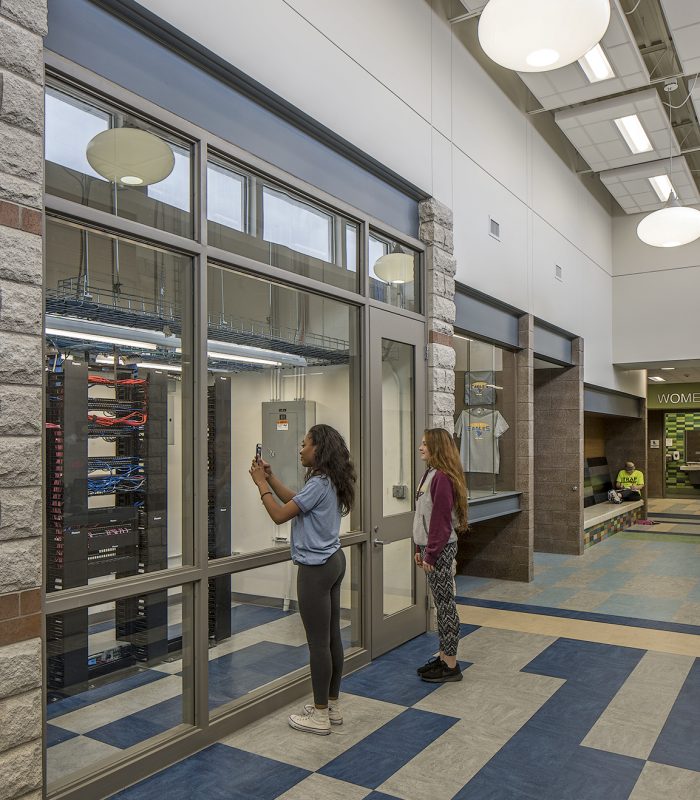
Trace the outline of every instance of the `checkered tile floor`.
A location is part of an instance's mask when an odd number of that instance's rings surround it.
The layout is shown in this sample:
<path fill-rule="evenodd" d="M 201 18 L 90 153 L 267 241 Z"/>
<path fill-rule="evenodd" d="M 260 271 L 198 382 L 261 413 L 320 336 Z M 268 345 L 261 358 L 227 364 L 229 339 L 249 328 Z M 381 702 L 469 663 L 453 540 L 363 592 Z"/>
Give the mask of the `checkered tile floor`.
<path fill-rule="evenodd" d="M 436 638 L 428 633 L 387 654 L 345 680 L 343 688 L 344 725 L 325 738 L 301 733 L 288 728 L 286 717 L 299 703 L 266 717 L 213 746 L 113 797 L 117 800 L 144 800 L 166 795 L 169 800 L 275 800 L 363 800 L 414 800 L 469 799 L 538 800 L 657 800 L 664 795 L 679 800 L 696 800 L 700 795 L 700 658 L 560 638 L 464 625 L 458 656 L 464 670 L 464 681 L 440 686 L 421 682 L 413 670 L 433 653 Z"/>

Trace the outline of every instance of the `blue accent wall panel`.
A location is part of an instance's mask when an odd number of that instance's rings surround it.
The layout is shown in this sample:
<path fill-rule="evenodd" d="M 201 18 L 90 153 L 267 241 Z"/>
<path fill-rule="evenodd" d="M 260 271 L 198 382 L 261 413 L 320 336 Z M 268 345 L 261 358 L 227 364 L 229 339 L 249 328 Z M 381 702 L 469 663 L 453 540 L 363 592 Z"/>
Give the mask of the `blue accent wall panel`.
<path fill-rule="evenodd" d="M 49 4 L 49 33 L 45 40 L 45 47 L 298 177 L 411 236 L 418 236 L 418 202 L 350 160 L 147 35 L 87 0 L 53 0 Z"/>

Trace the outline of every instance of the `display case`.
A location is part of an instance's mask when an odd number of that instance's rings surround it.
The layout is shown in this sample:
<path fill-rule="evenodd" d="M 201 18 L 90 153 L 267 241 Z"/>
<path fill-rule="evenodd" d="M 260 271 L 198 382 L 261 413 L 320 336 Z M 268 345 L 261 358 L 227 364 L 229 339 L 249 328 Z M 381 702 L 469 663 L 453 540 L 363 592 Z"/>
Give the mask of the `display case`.
<path fill-rule="evenodd" d="M 475 499 L 515 489 L 515 415 L 516 375 L 515 354 L 507 349 L 461 335 L 454 335 L 454 346 L 456 353 L 455 378 L 455 434 L 468 487 L 469 499 Z"/>

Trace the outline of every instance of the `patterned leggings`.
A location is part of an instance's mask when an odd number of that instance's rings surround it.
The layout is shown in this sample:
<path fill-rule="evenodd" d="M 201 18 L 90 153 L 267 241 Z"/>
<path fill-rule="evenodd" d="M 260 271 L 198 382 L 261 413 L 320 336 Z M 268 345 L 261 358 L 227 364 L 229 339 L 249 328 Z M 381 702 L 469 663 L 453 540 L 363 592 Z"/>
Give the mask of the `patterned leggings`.
<path fill-rule="evenodd" d="M 447 656 L 456 656 L 459 638 L 460 624 L 456 608 L 454 582 L 452 571 L 452 565 L 457 553 L 457 542 L 453 542 L 446 545 L 437 560 L 434 571 L 427 573 L 427 579 L 436 607 L 440 650 Z M 421 546 L 421 557 L 426 549 Z"/>

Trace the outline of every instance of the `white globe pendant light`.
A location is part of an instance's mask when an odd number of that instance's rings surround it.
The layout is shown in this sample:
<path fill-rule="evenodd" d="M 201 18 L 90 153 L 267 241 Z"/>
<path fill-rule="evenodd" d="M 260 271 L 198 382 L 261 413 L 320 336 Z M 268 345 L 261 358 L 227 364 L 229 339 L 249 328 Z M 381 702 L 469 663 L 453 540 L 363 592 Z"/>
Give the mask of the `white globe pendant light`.
<path fill-rule="evenodd" d="M 86 156 L 90 165 L 96 172 L 112 182 L 128 186 L 145 186 L 160 182 L 169 176 L 175 165 L 174 153 L 167 143 L 153 134 L 137 128 L 123 127 L 109 129 L 98 134 L 87 145 Z"/>
<path fill-rule="evenodd" d="M 637 235 L 646 244 L 657 247 L 673 247 L 685 245 L 700 237 L 700 211 L 696 209 L 682 206 L 673 193 L 664 208 L 651 213 L 642 219 L 637 228 Z"/>
<path fill-rule="evenodd" d="M 414 279 L 414 256 L 403 251 L 399 245 L 396 245 L 391 253 L 382 256 L 373 264 L 373 270 L 376 276 L 381 280 L 387 283 L 403 284 L 412 282 Z"/>
<path fill-rule="evenodd" d="M 556 69 L 574 63 L 598 43 L 606 31 L 610 20 L 610 0 L 489 0 L 480 17 L 478 28 L 478 37 L 484 51 L 495 62 L 507 68 L 522 72 L 537 72 Z"/>

